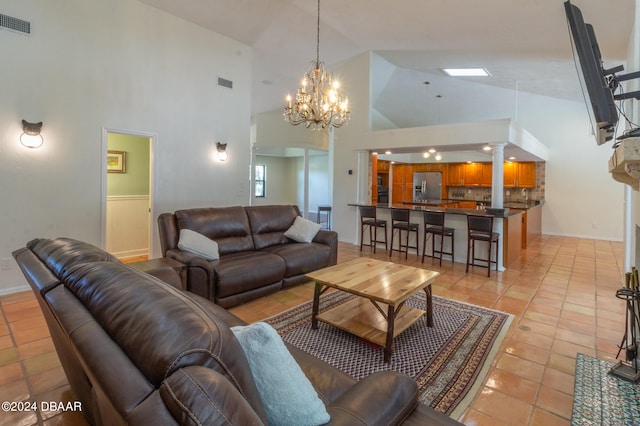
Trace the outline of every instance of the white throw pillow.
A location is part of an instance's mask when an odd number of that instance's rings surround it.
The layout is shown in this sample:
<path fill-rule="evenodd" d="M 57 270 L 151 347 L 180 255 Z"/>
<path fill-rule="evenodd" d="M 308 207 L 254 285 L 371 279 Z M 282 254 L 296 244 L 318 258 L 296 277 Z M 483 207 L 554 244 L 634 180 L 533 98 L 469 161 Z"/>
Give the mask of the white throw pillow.
<path fill-rule="evenodd" d="M 286 426 L 307 426 L 324 424 L 330 421 L 330 417 L 325 406 L 311 383 L 286 347 L 276 330 L 266 323 L 262 322 L 257 322 L 250 325 L 231 327 L 232 331 L 240 343 L 247 358 L 254 381 L 259 392 L 265 409 L 269 425 Z"/>
<path fill-rule="evenodd" d="M 215 260 L 219 259 L 218 244 L 214 241 L 203 235 L 194 231 L 187 229 L 181 229 L 179 239 L 178 246 L 181 250 L 196 254 L 203 257 L 208 260 Z"/>
<path fill-rule="evenodd" d="M 297 216 L 293 224 L 284 234 L 285 236 L 298 242 L 304 242 L 308 243 L 312 241 L 320 229 L 321 225 L 301 217 Z"/>

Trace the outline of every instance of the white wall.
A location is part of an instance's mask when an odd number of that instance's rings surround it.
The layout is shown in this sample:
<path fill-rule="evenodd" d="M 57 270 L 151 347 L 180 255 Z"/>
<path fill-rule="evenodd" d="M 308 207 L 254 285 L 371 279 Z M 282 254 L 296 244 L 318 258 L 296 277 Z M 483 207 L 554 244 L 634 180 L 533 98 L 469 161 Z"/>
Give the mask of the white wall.
<path fill-rule="evenodd" d="M 3 199 L 0 226 L 0 259 L 11 258 L 11 252 L 35 237 L 68 236 L 101 245 L 101 188 L 103 176 L 101 134 L 103 127 L 156 134 L 154 214 L 192 206 L 249 204 L 249 148 L 251 51 L 249 47 L 135 1 L 127 0 L 30 0 L 3 2 L 2 13 L 32 22 L 32 36 L 0 30 L 2 96 L 0 104 L 0 193 Z M 32 122 L 43 121 L 44 147 L 35 151 L 20 146 L 21 118 Z M 0 295 L 24 287 L 26 282 L 13 262 L 9 270 L 0 270 Z M 228 142 L 229 159 L 225 164 L 211 160 L 216 141 Z M 216 87 L 217 76 L 233 80 L 234 90 Z M 160 255 L 156 229 L 152 255 Z"/>
<path fill-rule="evenodd" d="M 586 107 L 583 103 L 563 101 L 558 99 L 529 96 L 519 109 L 518 122 L 549 147 L 549 156 L 546 165 L 545 200 L 542 218 L 542 230 L 544 234 L 571 236 L 620 241 L 623 239 L 623 220 L 624 186 L 613 180 L 608 170 L 608 161 L 612 153 L 611 143 L 599 147 L 591 134 Z"/>

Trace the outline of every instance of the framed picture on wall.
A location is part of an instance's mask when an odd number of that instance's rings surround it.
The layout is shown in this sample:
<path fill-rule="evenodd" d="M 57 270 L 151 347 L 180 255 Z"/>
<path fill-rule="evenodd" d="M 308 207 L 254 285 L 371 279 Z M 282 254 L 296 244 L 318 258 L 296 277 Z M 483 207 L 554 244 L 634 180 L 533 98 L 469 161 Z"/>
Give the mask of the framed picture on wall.
<path fill-rule="evenodd" d="M 108 150 L 107 161 L 107 173 L 125 173 L 126 169 L 126 152 L 120 151 Z"/>

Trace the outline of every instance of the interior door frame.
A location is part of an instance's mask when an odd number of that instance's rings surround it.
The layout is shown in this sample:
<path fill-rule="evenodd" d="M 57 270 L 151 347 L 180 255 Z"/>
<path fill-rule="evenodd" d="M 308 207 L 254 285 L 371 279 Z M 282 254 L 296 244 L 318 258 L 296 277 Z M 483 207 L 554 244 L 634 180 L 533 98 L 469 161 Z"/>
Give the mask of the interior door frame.
<path fill-rule="evenodd" d="M 107 165 L 108 143 L 108 134 L 113 133 L 149 138 L 149 148 L 150 152 L 149 161 L 149 218 L 149 258 L 153 257 L 153 237 L 154 225 L 152 220 L 155 216 L 155 201 L 156 189 L 155 185 L 156 177 L 155 173 L 156 169 L 155 164 L 155 150 L 157 139 L 157 134 L 153 133 L 102 127 L 102 150 L 101 167 L 102 171 L 101 176 L 101 248 L 106 250 L 107 192 Z"/>

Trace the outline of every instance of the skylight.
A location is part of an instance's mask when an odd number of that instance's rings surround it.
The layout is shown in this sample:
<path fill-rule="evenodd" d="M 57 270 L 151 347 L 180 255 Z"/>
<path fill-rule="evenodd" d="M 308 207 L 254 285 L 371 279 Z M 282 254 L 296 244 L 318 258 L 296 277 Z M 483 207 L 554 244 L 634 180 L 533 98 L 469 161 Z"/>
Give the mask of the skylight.
<path fill-rule="evenodd" d="M 441 70 L 449 76 L 458 77 L 485 77 L 490 76 L 489 72 L 484 68 L 445 68 Z"/>

